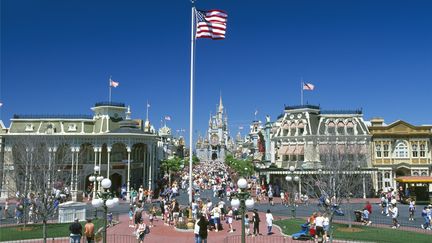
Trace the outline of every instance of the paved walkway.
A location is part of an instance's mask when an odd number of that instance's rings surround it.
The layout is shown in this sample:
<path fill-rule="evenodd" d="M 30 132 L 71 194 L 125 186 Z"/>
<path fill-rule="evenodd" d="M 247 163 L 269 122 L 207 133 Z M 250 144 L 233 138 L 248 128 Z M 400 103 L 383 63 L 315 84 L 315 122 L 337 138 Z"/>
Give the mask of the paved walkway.
<path fill-rule="evenodd" d="M 155 227 L 151 228 L 151 232 L 146 236 L 145 243 L 160 243 L 164 242 L 179 243 L 194 243 L 194 236 L 193 232 L 182 232 L 178 231 L 172 226 L 166 226 L 161 219 L 154 221 Z M 230 235 L 241 235 L 241 220 L 237 220 L 233 222 L 233 227 L 236 231 L 232 233 L 228 233 L 228 224 L 223 223 L 224 230 L 218 232 L 210 231 L 208 237 L 208 243 L 222 243 L 226 237 Z M 260 212 L 260 232 L 264 235 L 255 237 L 254 242 L 270 242 L 269 238 L 283 237 L 278 228 L 273 227 L 273 235 L 269 236 L 265 235 L 267 231 L 265 220 L 265 214 Z M 107 234 L 122 234 L 120 235 L 132 234 L 135 228 L 131 228 L 127 225 L 129 220 L 128 215 L 121 215 L 119 219 L 120 223 L 109 229 Z M 148 216 L 143 214 L 143 218 L 145 219 L 145 223 L 148 223 Z M 250 218 L 253 213 L 249 213 Z M 236 237 L 236 242 L 240 242 Z M 247 236 L 248 238 L 252 238 L 252 236 Z M 279 218 L 275 218 L 277 221 Z"/>

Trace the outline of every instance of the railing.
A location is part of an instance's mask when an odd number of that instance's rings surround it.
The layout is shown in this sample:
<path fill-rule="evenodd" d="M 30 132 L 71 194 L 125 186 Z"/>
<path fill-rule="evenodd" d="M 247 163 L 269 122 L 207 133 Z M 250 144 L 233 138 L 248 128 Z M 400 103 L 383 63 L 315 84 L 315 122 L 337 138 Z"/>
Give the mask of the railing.
<path fill-rule="evenodd" d="M 355 110 L 323 110 L 319 113 L 324 114 L 363 114 L 362 111 L 362 109 L 357 109 Z"/>
<path fill-rule="evenodd" d="M 107 237 L 107 242 L 110 243 L 136 243 L 137 241 L 136 237 L 132 235 L 112 235 L 108 234 Z M 48 237 L 46 242 L 49 243 L 69 243 L 70 241 L 69 237 L 54 238 L 50 237 Z M 6 241 L 4 242 L 13 243 L 39 243 L 44 242 L 43 239 L 30 239 L 32 240 L 26 240 L 10 241 Z M 102 238 L 100 237 L 96 237 L 94 243 L 102 242 Z M 87 242 L 86 238 L 82 236 L 81 241 L 82 242 Z M 144 241 L 145 243 L 145 238 Z"/>
<path fill-rule="evenodd" d="M 95 107 L 104 106 L 112 106 L 121 107 L 125 107 L 125 103 L 117 102 L 101 101 L 102 102 L 97 102 L 95 105 Z"/>
<path fill-rule="evenodd" d="M 43 115 L 35 114 L 14 114 L 13 117 L 13 119 L 93 119 L 93 115 L 77 114 L 78 115 L 70 114 L 41 114 Z"/>
<path fill-rule="evenodd" d="M 315 109 L 319 110 L 320 108 L 319 106 L 313 105 L 303 105 L 289 106 L 285 105 L 285 110 L 303 109 L 304 108 Z"/>

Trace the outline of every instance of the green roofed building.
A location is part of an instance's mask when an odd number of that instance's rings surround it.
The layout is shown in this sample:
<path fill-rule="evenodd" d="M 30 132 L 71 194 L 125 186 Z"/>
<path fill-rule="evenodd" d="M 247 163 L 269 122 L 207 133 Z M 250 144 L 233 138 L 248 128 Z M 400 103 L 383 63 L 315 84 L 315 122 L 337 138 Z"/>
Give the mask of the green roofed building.
<path fill-rule="evenodd" d="M 92 191 L 95 186 L 88 178 L 94 174 L 95 165 L 100 167 L 100 176 L 109 177 L 112 182 L 111 190 L 119 194 L 122 186 L 127 189 L 128 194 L 133 188 L 138 189 L 142 184 L 144 188 L 154 190 L 159 171 L 159 161 L 164 158 L 163 144 L 159 136 L 148 120 L 131 119 L 131 110 L 122 103 L 110 102 L 99 102 L 92 107 L 93 115 L 14 115 L 7 129 L 0 120 L 0 192 L 2 198 L 15 196 L 17 191 L 23 193 L 31 191 L 31 176 L 38 173 L 30 171 L 18 172 L 18 163 L 23 164 L 25 160 L 31 163 L 38 163 L 42 158 L 36 158 L 38 144 L 43 143 L 48 155 L 46 159 L 57 165 L 56 170 L 61 176 L 51 183 L 53 187 L 67 188 L 71 193 L 73 200 L 79 200 L 84 191 Z"/>

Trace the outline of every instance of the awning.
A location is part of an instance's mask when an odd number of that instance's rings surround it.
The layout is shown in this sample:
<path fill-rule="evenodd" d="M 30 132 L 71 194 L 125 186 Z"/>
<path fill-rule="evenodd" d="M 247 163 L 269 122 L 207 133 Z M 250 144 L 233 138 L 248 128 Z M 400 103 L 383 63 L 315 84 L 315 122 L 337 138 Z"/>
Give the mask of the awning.
<path fill-rule="evenodd" d="M 287 154 L 292 155 L 293 155 L 296 148 L 295 146 L 290 146 Z"/>
<path fill-rule="evenodd" d="M 289 146 L 281 146 L 278 151 L 278 155 L 286 155 L 289 148 Z"/>
<path fill-rule="evenodd" d="M 432 177 L 428 176 L 401 176 L 403 177 L 398 177 L 395 179 L 397 182 L 410 183 L 432 183 Z"/>
<path fill-rule="evenodd" d="M 295 153 L 298 155 L 303 155 L 304 153 L 304 146 L 298 146 L 296 149 Z"/>

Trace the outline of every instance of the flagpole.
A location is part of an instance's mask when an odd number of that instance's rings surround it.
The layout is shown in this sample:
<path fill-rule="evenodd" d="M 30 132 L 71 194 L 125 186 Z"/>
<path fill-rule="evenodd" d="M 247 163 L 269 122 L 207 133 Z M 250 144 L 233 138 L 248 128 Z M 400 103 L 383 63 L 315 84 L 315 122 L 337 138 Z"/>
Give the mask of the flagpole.
<path fill-rule="evenodd" d="M 303 80 L 301 77 L 301 105 L 303 105 L 303 94 L 304 90 L 303 92 L 303 84 L 304 86 L 303 81 Z"/>
<path fill-rule="evenodd" d="M 111 90 L 112 86 L 111 85 L 111 77 L 110 75 L 109 82 L 109 103 L 111 103 L 111 93 L 112 95 Z"/>
<path fill-rule="evenodd" d="M 192 4 L 191 15 L 191 58 L 190 81 L 190 115 L 189 142 L 189 195 L 189 200 L 190 206 L 192 203 L 192 198 L 193 200 L 192 193 L 192 170 L 193 142 L 193 100 L 194 72 L 194 61 L 195 37 L 194 22 L 195 15 L 195 11 L 194 0 L 191 0 Z"/>
<path fill-rule="evenodd" d="M 149 115 L 149 104 L 147 99 L 146 110 L 146 121 L 150 120 L 148 119 Z"/>

